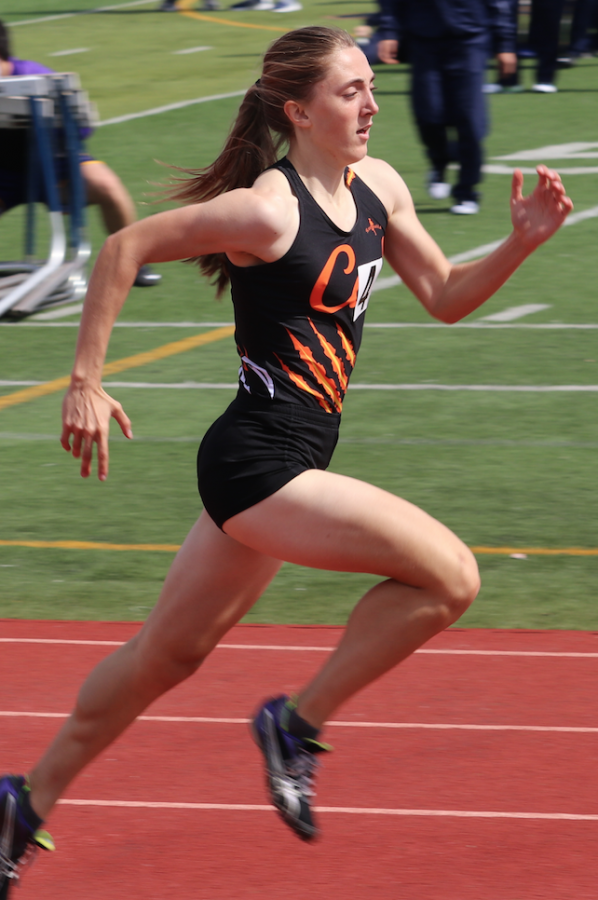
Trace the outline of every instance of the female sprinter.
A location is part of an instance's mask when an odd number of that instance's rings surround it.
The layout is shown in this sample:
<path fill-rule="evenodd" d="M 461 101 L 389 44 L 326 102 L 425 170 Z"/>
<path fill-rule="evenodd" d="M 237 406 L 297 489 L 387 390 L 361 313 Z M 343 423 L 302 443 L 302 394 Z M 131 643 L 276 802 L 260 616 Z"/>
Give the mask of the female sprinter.
<path fill-rule="evenodd" d="M 383 579 L 358 602 L 338 647 L 294 702 L 283 696 L 268 701 L 255 713 L 254 736 L 264 755 L 272 800 L 289 826 L 307 840 L 316 834 L 309 803 L 321 727 L 340 705 L 456 620 L 472 602 L 479 588 L 477 566 L 469 549 L 448 529 L 411 504 L 369 484 L 326 471 L 336 442 L 342 402 L 359 344 L 369 292 L 384 257 L 433 317 L 450 324 L 462 319 L 490 297 L 534 249 L 557 230 L 572 207 L 558 175 L 542 166 L 533 195 L 522 197 L 522 173 L 514 174 L 511 201 L 513 232 L 487 259 L 452 266 L 418 221 L 406 184 L 387 163 L 367 156 L 368 135 L 378 109 L 373 94 L 373 74 L 365 57 L 346 33 L 333 28 L 309 27 L 285 34 L 266 52 L 261 79 L 248 90 L 224 151 L 212 166 L 189 179 L 179 193 L 190 205 L 144 219 L 108 238 L 93 272 L 83 314 L 71 384 L 64 402 L 63 448 L 81 460 L 81 476 L 90 476 L 95 443 L 100 481 L 108 476 L 108 425 L 114 416 L 126 437 L 132 437 L 130 421 L 119 404 L 101 389 L 101 373 L 111 330 L 139 268 L 149 263 L 199 256 L 204 272 L 217 276 L 221 288 L 230 277 L 236 318 L 236 340 L 241 361 L 239 395 L 205 435 L 198 456 L 199 487 L 205 508 L 174 561 L 157 605 L 138 634 L 99 665 L 85 682 L 72 715 L 28 778 L 13 775 L 2 783 L 2 810 L 15 807 L 13 863 L 72 779 L 158 697 L 194 672 L 223 636 L 256 602 L 284 560 L 309 567 L 377 574 Z M 277 162 L 281 145 L 289 146 L 286 157 Z"/>

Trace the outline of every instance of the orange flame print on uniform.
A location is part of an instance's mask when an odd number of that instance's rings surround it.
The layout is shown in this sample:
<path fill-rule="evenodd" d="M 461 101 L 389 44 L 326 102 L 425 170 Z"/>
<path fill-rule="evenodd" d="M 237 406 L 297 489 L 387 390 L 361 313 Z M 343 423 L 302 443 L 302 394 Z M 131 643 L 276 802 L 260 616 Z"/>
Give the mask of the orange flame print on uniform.
<path fill-rule="evenodd" d="M 320 405 L 326 412 L 331 413 L 332 409 L 323 396 L 318 392 L 308 385 L 304 378 L 300 375 L 292 371 L 277 354 L 274 354 L 280 363 L 282 368 L 293 382 L 302 390 L 316 397 Z"/>
<path fill-rule="evenodd" d="M 311 349 L 303 344 L 287 329 L 290 338 L 301 359 L 306 362 L 310 370 L 320 385 L 328 395 L 332 401 L 336 409 L 340 412 L 342 407 L 342 399 L 334 381 L 327 376 L 324 366 L 315 359 Z"/>
<path fill-rule="evenodd" d="M 355 172 L 350 168 L 347 169 L 347 170 L 345 182 L 346 186 L 349 187 L 356 176 L 355 177 Z"/>
<path fill-rule="evenodd" d="M 354 271 L 356 262 L 355 252 L 349 244 L 343 244 L 338 246 L 332 251 L 318 278 L 310 296 L 310 306 L 317 311 L 333 314 L 347 306 L 356 307 L 358 292 L 358 277 L 356 276 L 350 297 L 344 302 L 336 306 L 326 306 L 323 302 L 324 292 L 329 283 L 338 258 L 343 253 L 347 258 L 347 264 L 343 271 L 346 275 Z"/>
<path fill-rule="evenodd" d="M 324 352 L 330 361 L 336 374 L 343 393 L 346 391 L 349 376 L 346 372 L 343 364 L 336 354 L 334 348 L 317 329 L 311 319 L 308 319 L 309 323 L 317 337 Z"/>
<path fill-rule="evenodd" d="M 350 366 L 351 366 L 351 370 L 353 369 L 356 357 L 355 351 L 345 334 L 337 322 L 336 325 L 337 331 L 340 337 L 343 348 Z"/>

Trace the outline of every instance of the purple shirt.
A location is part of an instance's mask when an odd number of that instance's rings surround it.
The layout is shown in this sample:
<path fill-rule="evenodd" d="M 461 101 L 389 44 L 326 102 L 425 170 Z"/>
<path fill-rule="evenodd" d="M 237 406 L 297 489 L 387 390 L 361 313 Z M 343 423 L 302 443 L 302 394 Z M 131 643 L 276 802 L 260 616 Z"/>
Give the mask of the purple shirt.
<path fill-rule="evenodd" d="M 38 75 L 45 74 L 53 74 L 54 70 L 36 62 L 9 57 L 9 61 L 13 66 L 12 76 Z"/>
<path fill-rule="evenodd" d="M 47 74 L 54 74 L 56 71 L 34 61 L 24 60 L 18 59 L 13 57 L 9 57 L 9 61 L 13 66 L 12 76 L 40 75 Z M 89 128 L 79 128 L 79 135 L 81 140 L 85 140 L 93 133 L 93 129 Z"/>

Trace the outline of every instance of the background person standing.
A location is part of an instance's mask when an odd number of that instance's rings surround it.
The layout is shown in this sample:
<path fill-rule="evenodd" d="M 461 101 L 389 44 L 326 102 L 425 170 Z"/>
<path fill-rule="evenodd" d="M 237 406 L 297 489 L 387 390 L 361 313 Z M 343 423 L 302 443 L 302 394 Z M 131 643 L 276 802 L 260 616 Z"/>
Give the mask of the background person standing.
<path fill-rule="evenodd" d="M 397 63 L 399 44 L 405 44 L 403 58 L 407 57 L 412 67 L 411 97 L 415 121 L 431 165 L 428 177 L 428 192 L 435 199 L 446 199 L 451 193 L 455 201 L 450 212 L 457 214 L 476 214 L 479 210 L 479 195 L 476 189 L 480 181 L 483 157 L 482 142 L 487 132 L 487 112 L 483 88 L 487 59 L 493 46 L 502 79 L 517 71 L 516 32 L 508 3 L 503 0 L 381 0 L 382 16 L 378 54 L 381 61 L 388 64 Z M 457 133 L 456 158 L 460 166 L 458 181 L 453 187 L 445 180 L 445 171 L 453 156 L 448 130 L 451 126 Z"/>

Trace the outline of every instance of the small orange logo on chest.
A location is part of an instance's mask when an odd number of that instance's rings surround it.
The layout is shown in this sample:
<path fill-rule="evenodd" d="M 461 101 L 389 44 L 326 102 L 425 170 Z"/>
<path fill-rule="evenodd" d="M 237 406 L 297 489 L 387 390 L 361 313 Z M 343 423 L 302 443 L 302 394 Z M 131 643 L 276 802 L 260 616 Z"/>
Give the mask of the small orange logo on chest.
<path fill-rule="evenodd" d="M 366 234 L 370 232 L 372 232 L 375 236 L 376 232 L 376 229 L 382 230 L 382 226 L 376 223 L 374 223 L 372 219 L 368 217 L 368 220 L 369 224 L 365 231 Z"/>

